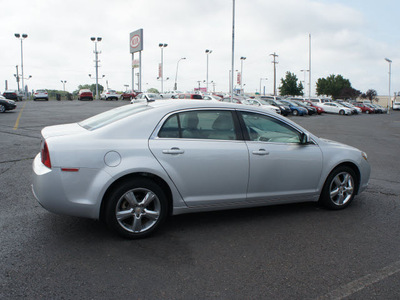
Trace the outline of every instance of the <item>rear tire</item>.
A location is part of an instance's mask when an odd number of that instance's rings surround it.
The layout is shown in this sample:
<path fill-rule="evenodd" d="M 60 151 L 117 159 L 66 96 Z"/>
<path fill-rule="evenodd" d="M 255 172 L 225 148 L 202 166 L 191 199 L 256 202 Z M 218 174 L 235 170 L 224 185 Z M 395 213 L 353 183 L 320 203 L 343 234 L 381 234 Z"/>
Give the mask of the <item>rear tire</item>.
<path fill-rule="evenodd" d="M 6 109 L 5 106 L 0 104 L 0 113 L 5 113 Z"/>
<path fill-rule="evenodd" d="M 109 228 L 125 238 L 134 239 L 143 238 L 148 236 L 158 229 L 165 220 L 167 216 L 168 208 L 168 202 L 165 194 L 161 187 L 151 180 L 144 178 L 138 178 L 124 181 L 113 190 L 106 201 L 105 212 L 106 222 Z"/>
<path fill-rule="evenodd" d="M 332 171 L 326 180 L 322 191 L 320 196 L 319 203 L 325 207 L 332 210 L 337 210 L 346 208 L 353 200 L 357 190 L 357 177 L 354 171 L 350 167 L 344 166 L 340 166 Z"/>

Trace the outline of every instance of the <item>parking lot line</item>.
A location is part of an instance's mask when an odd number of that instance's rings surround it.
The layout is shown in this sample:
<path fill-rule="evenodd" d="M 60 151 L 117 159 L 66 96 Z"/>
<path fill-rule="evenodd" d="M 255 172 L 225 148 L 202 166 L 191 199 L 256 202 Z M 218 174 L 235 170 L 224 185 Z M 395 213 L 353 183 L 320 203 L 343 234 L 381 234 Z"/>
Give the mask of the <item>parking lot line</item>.
<path fill-rule="evenodd" d="M 15 130 L 18 129 L 20 118 L 22 114 L 24 108 L 27 103 L 28 102 L 25 102 L 18 116 L 15 124 L 13 129 Z"/>

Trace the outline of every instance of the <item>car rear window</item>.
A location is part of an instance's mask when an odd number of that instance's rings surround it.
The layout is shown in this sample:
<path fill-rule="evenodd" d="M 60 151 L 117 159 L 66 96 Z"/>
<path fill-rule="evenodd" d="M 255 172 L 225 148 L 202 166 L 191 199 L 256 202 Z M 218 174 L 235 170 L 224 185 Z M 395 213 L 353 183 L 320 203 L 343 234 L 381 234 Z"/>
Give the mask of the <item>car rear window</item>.
<path fill-rule="evenodd" d="M 135 114 L 148 110 L 153 108 L 153 107 L 141 104 L 133 104 L 131 105 L 127 105 L 110 110 L 94 116 L 82 121 L 82 122 L 78 123 L 79 125 L 88 130 L 91 131 L 98 129 L 122 119 Z"/>

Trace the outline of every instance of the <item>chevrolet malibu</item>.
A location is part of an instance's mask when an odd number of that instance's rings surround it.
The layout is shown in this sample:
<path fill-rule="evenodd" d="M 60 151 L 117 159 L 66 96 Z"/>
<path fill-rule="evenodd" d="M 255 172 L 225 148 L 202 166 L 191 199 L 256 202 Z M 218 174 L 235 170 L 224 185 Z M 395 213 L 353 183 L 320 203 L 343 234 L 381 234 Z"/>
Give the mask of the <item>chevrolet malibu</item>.
<path fill-rule="evenodd" d="M 141 238 L 149 235 L 159 228 L 167 216 L 187 213 L 301 202 L 317 202 L 329 209 L 343 209 L 352 202 L 353 198 L 367 187 L 370 174 L 370 167 L 365 153 L 349 146 L 317 137 L 290 120 L 261 108 L 221 102 L 172 100 L 130 104 L 108 111 L 77 123 L 46 127 L 41 132 L 42 139 L 40 152 L 33 161 L 33 181 L 32 188 L 34 195 L 44 208 L 54 213 L 104 220 L 111 229 L 127 238 Z"/>

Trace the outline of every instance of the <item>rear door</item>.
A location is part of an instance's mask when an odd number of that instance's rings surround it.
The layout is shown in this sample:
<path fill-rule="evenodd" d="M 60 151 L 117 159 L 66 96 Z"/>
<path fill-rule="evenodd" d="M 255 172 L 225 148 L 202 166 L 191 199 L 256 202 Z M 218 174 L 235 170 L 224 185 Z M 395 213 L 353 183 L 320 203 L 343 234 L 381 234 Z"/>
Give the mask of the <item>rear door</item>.
<path fill-rule="evenodd" d="M 179 112 L 166 117 L 149 141 L 150 150 L 171 178 L 185 201 L 189 207 L 202 206 L 220 206 L 235 203 L 241 203 L 246 200 L 246 194 L 248 182 L 249 162 L 248 150 L 246 144 L 242 139 L 235 112 L 228 110 L 193 110 Z"/>

